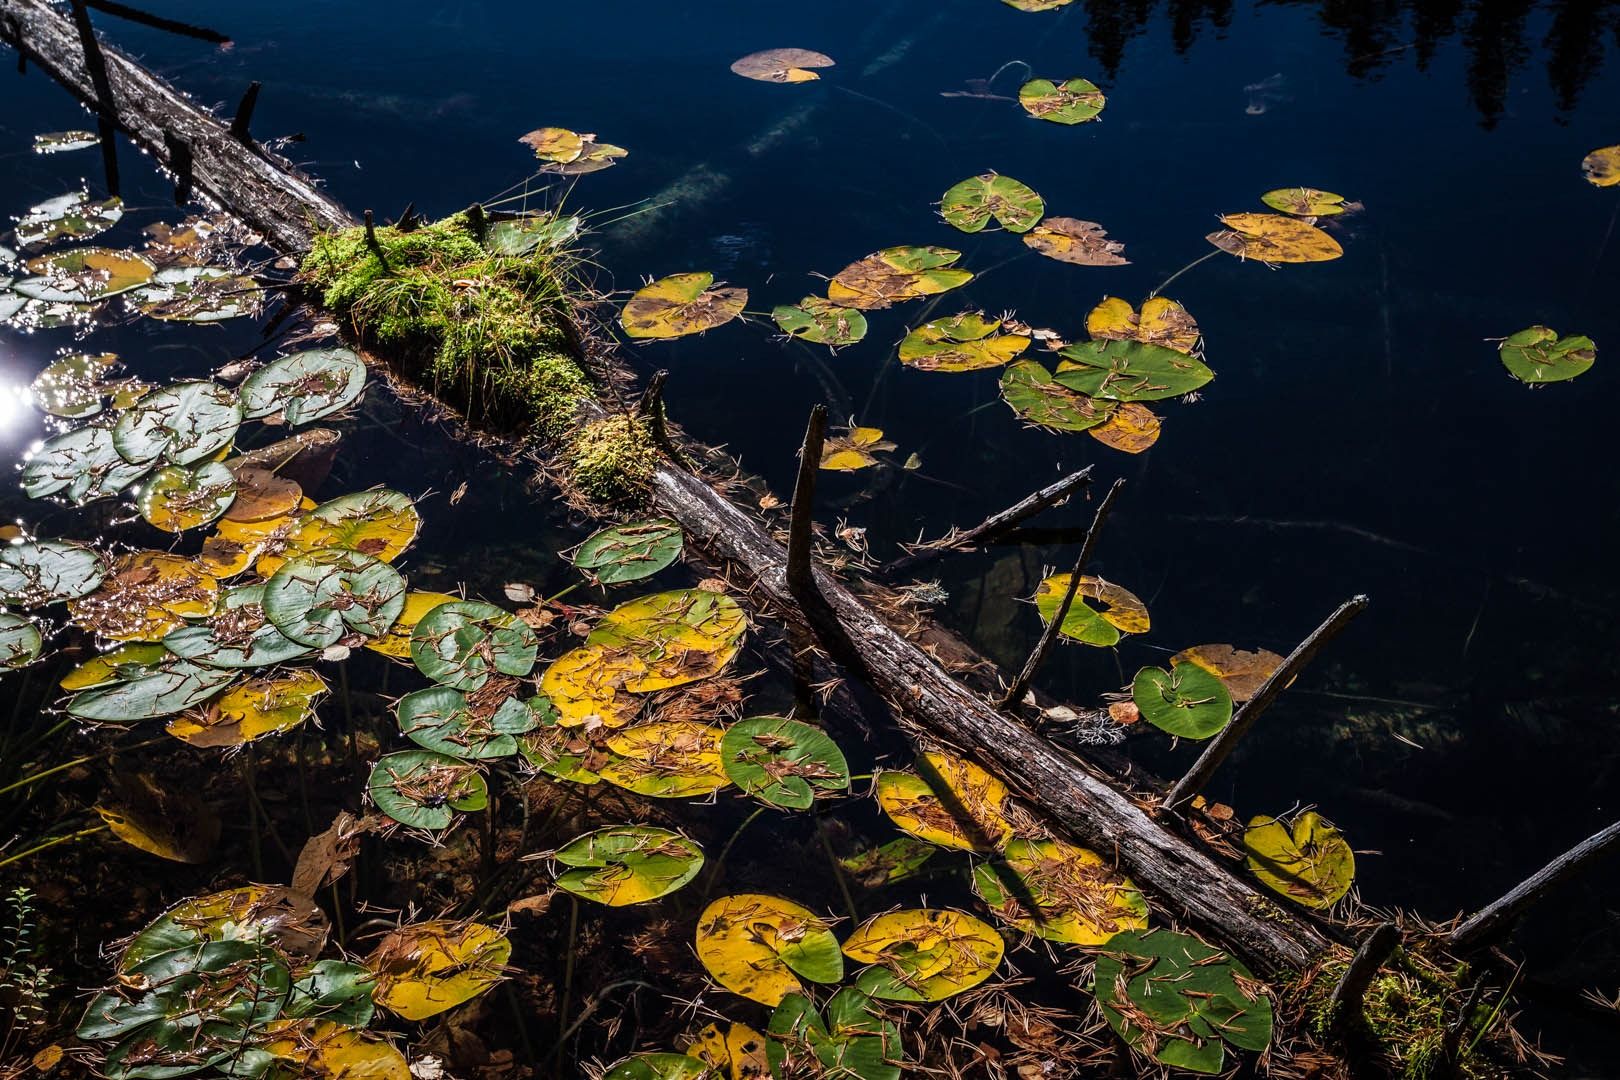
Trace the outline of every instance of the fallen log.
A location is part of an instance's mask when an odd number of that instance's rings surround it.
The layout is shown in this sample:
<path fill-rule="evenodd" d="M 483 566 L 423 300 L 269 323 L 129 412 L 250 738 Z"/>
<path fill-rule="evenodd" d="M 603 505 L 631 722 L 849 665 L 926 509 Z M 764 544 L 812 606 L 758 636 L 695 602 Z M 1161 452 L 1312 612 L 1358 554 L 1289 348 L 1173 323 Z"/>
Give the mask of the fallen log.
<path fill-rule="evenodd" d="M 944 670 L 937 649 L 926 650 L 896 630 L 839 578 L 820 566 L 813 571 L 821 603 L 801 604 L 788 584 L 785 551 L 753 515 L 727 499 L 709 480 L 665 464 L 651 478 L 651 498 L 657 508 L 680 523 L 690 543 L 725 565 L 753 599 L 787 622 L 807 629 L 890 705 L 903 725 L 924 741 L 946 744 L 981 761 L 1074 840 L 1106 854 L 1164 907 L 1224 943 L 1265 972 L 1287 975 L 1308 968 L 1330 944 L 1321 928 L 1268 899 L 1213 859 L 1203 848 L 1155 821 L 1093 766 L 1049 743 Z M 43 0 L 0 0 L 0 38 L 13 45 L 84 101 L 110 116 L 160 163 L 171 165 L 183 150 L 193 189 L 263 234 L 273 246 L 292 255 L 307 252 L 317 231 L 352 227 L 356 219 L 283 158 L 234 137 L 227 125 L 114 48 L 103 47 L 108 101 L 99 100 L 74 24 Z M 950 634 L 932 632 L 962 664 L 988 663 Z M 581 407 L 583 420 L 607 416 L 606 407 L 592 400 Z"/>

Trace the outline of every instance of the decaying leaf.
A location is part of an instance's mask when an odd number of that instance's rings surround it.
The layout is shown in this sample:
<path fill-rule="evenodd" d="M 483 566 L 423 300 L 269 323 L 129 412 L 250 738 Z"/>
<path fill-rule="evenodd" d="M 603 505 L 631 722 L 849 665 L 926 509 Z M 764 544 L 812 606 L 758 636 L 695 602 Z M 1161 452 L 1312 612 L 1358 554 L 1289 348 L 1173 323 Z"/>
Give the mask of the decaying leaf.
<path fill-rule="evenodd" d="M 1156 443 L 1161 429 L 1161 422 L 1157 415 L 1145 406 L 1134 402 L 1122 402 L 1105 423 L 1088 430 L 1091 436 L 1111 448 L 1133 454 L 1144 452 Z"/>
<path fill-rule="evenodd" d="M 1606 187 L 1620 185 L 1620 144 L 1594 150 L 1583 159 L 1582 166 L 1584 176 L 1593 186 Z"/>
<path fill-rule="evenodd" d="M 1250 651 L 1238 649 L 1228 643 L 1197 646 L 1182 650 L 1171 657 L 1169 662 L 1172 667 L 1181 663 L 1192 663 L 1216 675 L 1226 687 L 1234 703 L 1241 703 L 1250 699 L 1283 662 L 1283 657 L 1269 650 L 1261 649 Z"/>
<path fill-rule="evenodd" d="M 383 938 L 365 964 L 377 975 L 374 1001 L 406 1020 L 422 1020 L 479 996 L 504 978 L 504 970 L 511 954 L 511 945 L 505 935 L 493 927 L 474 922 L 439 920 L 402 927 Z"/>
<path fill-rule="evenodd" d="M 1091 645 L 1106 647 L 1117 643 L 1121 634 L 1145 634 L 1150 627 L 1150 618 L 1144 603 L 1127 589 L 1091 575 L 1082 575 L 1075 597 L 1060 629 L 1060 635 Z M 1033 598 L 1043 622 L 1049 622 L 1055 615 L 1068 588 L 1072 574 L 1060 573 L 1046 578 L 1039 584 Z"/>
<path fill-rule="evenodd" d="M 972 877 L 976 892 L 999 918 L 1020 929 L 1045 939 L 1087 946 L 1101 945 L 1120 931 L 1147 928 L 1148 904 L 1134 884 L 1114 870 L 1098 853 L 1055 839 L 1013 839 L 999 856 L 976 865 Z"/>
<path fill-rule="evenodd" d="M 815 69 L 835 66 L 835 61 L 824 54 L 810 50 L 795 48 L 777 48 L 754 53 L 739 59 L 730 66 L 731 72 L 753 80 L 780 83 L 800 83 L 820 79 Z"/>
<path fill-rule="evenodd" d="M 1105 298 L 1087 314 L 1086 325 L 1087 333 L 1095 340 L 1130 340 L 1160 346 L 1188 354 L 1195 353 L 1200 336 L 1196 322 L 1181 304 L 1164 297 L 1152 297 L 1144 301 L 1139 312 L 1128 301 L 1112 296 Z"/>
<path fill-rule="evenodd" d="M 858 927 L 843 944 L 843 953 L 853 960 L 872 965 L 856 981 L 857 988 L 875 998 L 906 1001 L 939 1001 L 976 986 L 990 976 L 999 965 L 1005 948 L 1001 936 L 991 927 L 971 915 L 955 910 L 918 908 L 895 911 L 875 917 Z"/>
<path fill-rule="evenodd" d="M 671 275 L 644 286 L 633 295 L 622 311 L 620 321 L 628 336 L 639 339 L 669 339 L 710 330 L 736 318 L 746 306 L 748 297 L 747 289 L 735 287 L 715 287 L 713 274 L 699 271 Z"/>
<path fill-rule="evenodd" d="M 1031 343 L 1031 338 L 1021 334 L 1002 331 L 1002 320 L 990 318 L 979 312 L 965 312 L 949 318 L 931 321 L 907 333 L 899 348 L 899 358 L 904 364 L 921 370 L 951 372 L 965 372 L 1002 366 L 1017 358 Z"/>
<path fill-rule="evenodd" d="M 1284 215 L 1246 212 L 1219 216 L 1224 229 L 1208 234 L 1208 241 L 1221 250 L 1244 259 L 1252 259 L 1269 264 L 1318 262 L 1336 259 L 1343 255 L 1343 248 L 1335 238 L 1308 222 Z"/>
<path fill-rule="evenodd" d="M 884 309 L 895 303 L 939 294 L 967 283 L 973 276 L 972 272 L 954 267 L 961 254 L 951 249 L 934 246 L 896 246 L 873 253 L 844 268 L 828 282 L 828 299 L 836 305 L 864 310 Z"/>
<path fill-rule="evenodd" d="M 823 442 L 820 468 L 832 471 L 850 472 L 869 467 L 878 463 L 875 453 L 894 450 L 897 444 L 883 439 L 883 430 L 876 428 L 856 426 L 841 434 L 829 435 Z"/>
<path fill-rule="evenodd" d="M 972 762 L 943 753 L 931 752 L 919 756 L 916 772 L 885 770 L 876 777 L 875 792 L 880 806 L 902 832 L 947 848 L 984 852 L 997 849 L 1013 835 L 1005 807 L 1009 792 L 1003 782 Z"/>
<path fill-rule="evenodd" d="M 1108 238 L 1106 230 L 1098 223 L 1066 217 L 1052 217 L 1036 226 L 1022 238 L 1024 243 L 1035 251 L 1059 261 L 1078 265 L 1097 266 L 1127 265 L 1131 261 L 1123 256 L 1124 244 Z"/>

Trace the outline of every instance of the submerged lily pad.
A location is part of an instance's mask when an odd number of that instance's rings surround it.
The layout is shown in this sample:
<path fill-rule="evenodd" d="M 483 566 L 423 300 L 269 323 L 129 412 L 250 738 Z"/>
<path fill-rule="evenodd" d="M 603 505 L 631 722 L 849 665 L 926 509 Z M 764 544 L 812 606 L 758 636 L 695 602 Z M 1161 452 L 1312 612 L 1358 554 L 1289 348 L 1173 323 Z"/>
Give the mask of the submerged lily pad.
<path fill-rule="evenodd" d="M 29 259 L 24 265 L 33 276 L 15 281 L 11 287 L 14 292 L 30 299 L 53 303 L 81 304 L 90 303 L 137 288 L 147 283 L 157 270 L 146 258 L 132 252 L 91 247 L 71 249 Z"/>
<path fill-rule="evenodd" d="M 1056 217 L 1047 219 L 1023 237 L 1023 242 L 1032 249 L 1055 260 L 1077 265 L 1096 266 L 1114 266 L 1127 264 L 1131 261 L 1123 256 L 1124 244 L 1107 238 L 1107 232 L 1099 223 L 1066 217 Z"/>
<path fill-rule="evenodd" d="M 1092 397 L 1126 402 L 1160 400 L 1189 393 L 1206 385 L 1215 374 L 1198 359 L 1170 348 L 1138 341 L 1100 340 L 1071 345 L 1058 351 L 1064 359 L 1055 374 L 1056 382 Z"/>
<path fill-rule="evenodd" d="M 116 196 L 103 200 L 93 200 L 86 190 L 57 197 L 31 207 L 15 225 L 16 242 L 26 248 L 65 239 L 84 239 L 100 234 L 115 225 L 123 216 L 123 201 Z"/>
<path fill-rule="evenodd" d="M 27 607 L 35 607 L 85 596 L 98 589 L 107 574 L 107 567 L 100 553 L 85 545 L 69 542 L 45 540 L 0 546 L 0 601 Z"/>
<path fill-rule="evenodd" d="M 1023 360 L 1010 365 L 1001 377 L 1000 388 L 1003 398 L 1019 417 L 1031 425 L 1058 431 L 1083 432 L 1107 422 L 1117 410 L 1117 403 L 1091 397 L 1060 383 L 1039 361 Z"/>
<path fill-rule="evenodd" d="M 1059 84 L 1047 79 L 1032 79 L 1021 86 L 1018 100 L 1027 113 L 1037 118 L 1067 125 L 1072 125 L 1095 119 L 1105 107 L 1106 98 L 1095 84 L 1084 78 L 1071 78 Z"/>
<path fill-rule="evenodd" d="M 779 305 L 773 309 L 772 316 L 778 327 L 791 337 L 836 348 L 858 342 L 864 338 L 868 325 L 865 315 L 857 309 L 841 307 L 821 296 L 807 296 L 795 305 Z"/>
<path fill-rule="evenodd" d="M 850 787 L 850 770 L 842 751 L 824 730 L 796 720 L 766 716 L 742 720 L 727 729 L 721 744 L 722 762 L 727 776 L 741 789 L 769 804 L 788 809 L 810 809 L 818 792 L 844 791 Z"/>
<path fill-rule="evenodd" d="M 89 426 L 54 435 L 26 457 L 21 476 L 21 487 L 30 499 L 59 495 L 80 506 L 119 493 L 150 471 L 149 464 L 133 464 L 118 452 L 113 429 Z"/>
<path fill-rule="evenodd" d="M 884 309 L 895 303 L 939 294 L 967 283 L 974 276 L 970 271 L 953 267 L 961 257 L 958 251 L 936 246 L 895 246 L 873 253 L 844 268 L 828 282 L 828 300 L 836 305 L 864 310 Z"/>
<path fill-rule="evenodd" d="M 507 256 L 523 256 L 540 249 L 551 250 L 562 249 L 577 237 L 584 223 L 578 215 L 558 217 L 548 213 L 540 213 L 491 223 L 485 237 L 485 245 L 493 254 Z"/>
<path fill-rule="evenodd" d="M 40 657 L 43 650 L 44 638 L 38 623 L 26 616 L 0 609 L 0 669 L 16 670 L 27 666 Z"/>
<path fill-rule="evenodd" d="M 777 48 L 749 54 L 732 63 L 730 70 L 734 73 L 753 80 L 780 83 L 799 83 L 817 80 L 821 77 L 813 69 L 835 66 L 835 61 L 830 57 L 815 51 L 797 48 Z"/>
<path fill-rule="evenodd" d="M 229 446 L 243 421 L 242 406 L 234 392 L 213 382 L 182 382 L 151 391 L 120 417 L 112 433 L 117 452 L 130 462 L 145 463 L 164 458 L 172 464 L 189 465 L 210 457 Z"/>
<path fill-rule="evenodd" d="M 458 601 L 434 607 L 412 630 L 411 656 L 418 669 L 435 681 L 458 690 L 476 691 L 497 674 L 519 678 L 528 675 L 538 655 L 538 642 L 532 630 L 517 617 L 491 604 L 473 601 Z"/>
<path fill-rule="evenodd" d="M 102 410 L 102 402 L 108 388 L 103 385 L 103 378 L 117 368 L 119 361 L 116 354 L 71 353 L 59 357 L 38 374 L 30 385 L 30 394 L 35 405 L 49 415 L 71 419 L 80 419 L 95 415 Z"/>
<path fill-rule="evenodd" d="M 679 833 L 647 825 L 619 825 L 598 829 L 577 838 L 556 851 L 552 857 L 558 865 L 569 868 L 555 875 L 557 885 L 569 893 L 613 907 L 644 903 L 675 892 L 695 878 L 705 862 L 700 846 Z"/>
<path fill-rule="evenodd" d="M 1244 259 L 1252 259 L 1270 264 L 1319 262 L 1340 258 L 1343 253 L 1342 246 L 1332 236 L 1308 222 L 1284 215 L 1260 213 L 1239 213 L 1219 216 L 1225 228 L 1207 236 L 1208 241 L 1221 250 Z"/>
<path fill-rule="evenodd" d="M 751 1000 L 775 1007 L 787 996 L 805 990 L 800 978 L 829 985 L 842 979 L 844 966 L 838 940 L 830 931 L 830 923 L 795 902 L 771 895 L 746 893 L 722 897 L 709 904 L 698 918 L 695 950 L 708 973 L 724 988 Z"/>
<path fill-rule="evenodd" d="M 639 289 L 625 305 L 620 321 L 628 336 L 639 339 L 669 339 L 706 331 L 724 324 L 739 316 L 747 304 L 747 290 L 735 287 L 714 287 L 714 274 L 700 271 L 676 274 L 657 280 Z"/>
<path fill-rule="evenodd" d="M 69 130 L 37 134 L 34 139 L 34 151 L 40 154 L 54 154 L 90 148 L 99 145 L 99 136 L 94 132 L 83 130 Z"/>
<path fill-rule="evenodd" d="M 219 583 L 193 559 L 156 551 L 137 551 L 120 557 L 96 591 L 69 601 L 69 612 L 78 625 L 101 636 L 117 640 L 159 641 L 170 631 L 183 625 L 185 620 L 209 616 L 215 612 L 219 595 Z"/>
<path fill-rule="evenodd" d="M 236 478 L 223 464 L 209 461 L 192 468 L 177 465 L 164 468 L 153 475 L 141 491 L 138 507 L 142 517 L 156 528 L 176 533 L 212 522 L 223 514 L 237 496 Z"/>
<path fill-rule="evenodd" d="M 1141 668 L 1133 681 L 1132 698 L 1144 719 L 1171 735 L 1193 739 L 1207 739 L 1226 727 L 1232 718 L 1233 706 L 1231 696 L 1218 676 L 1194 664 L 1172 664 L 1170 671 L 1154 667 Z"/>
<path fill-rule="evenodd" d="M 1031 344 L 1031 338 L 1021 334 L 999 332 L 1003 323 L 980 312 L 966 312 L 949 318 L 932 321 L 910 331 L 900 344 L 898 355 L 903 364 L 923 370 L 959 373 L 1002 366 L 1017 358 Z"/>
<path fill-rule="evenodd" d="M 1314 811 L 1306 811 L 1293 820 L 1292 825 L 1268 816 L 1258 816 L 1250 820 L 1243 838 L 1248 867 L 1269 889 L 1317 911 L 1329 909 L 1349 892 L 1355 873 L 1354 852 L 1336 828 Z"/>
<path fill-rule="evenodd" d="M 450 825 L 456 811 L 482 811 L 488 804 L 487 785 L 481 772 L 471 763 L 428 750 L 407 750 L 383 756 L 373 767 L 368 783 L 368 794 L 380 810 L 394 820 L 415 828 L 438 830 Z"/>
<path fill-rule="evenodd" d="M 1031 188 L 1016 179 L 990 172 L 960 182 L 946 191 L 941 200 L 941 214 L 947 222 L 964 232 L 975 233 L 982 231 L 992 220 L 1009 232 L 1024 233 L 1035 227 L 1045 212 L 1045 205 L 1040 195 Z"/>
<path fill-rule="evenodd" d="M 250 419 L 260 419 L 277 414 L 288 424 L 296 426 L 329 416 L 347 407 L 358 399 L 366 384 L 367 372 L 363 361 L 351 350 L 344 348 L 326 348 L 302 351 L 281 357 L 255 372 L 244 381 L 240 391 L 245 416 Z"/>
<path fill-rule="evenodd" d="M 1595 363 L 1596 347 L 1590 338 L 1578 335 L 1561 337 L 1555 332 L 1543 326 L 1534 326 L 1511 335 L 1500 344 L 1499 351 L 1503 364 L 1515 378 L 1530 384 L 1549 383 L 1571 379 L 1587 371 Z"/>
<path fill-rule="evenodd" d="M 1264 649 L 1250 651 L 1238 649 L 1228 644 L 1211 644 L 1192 647 L 1177 653 L 1170 658 L 1171 667 L 1184 662 L 1196 665 L 1217 676 L 1225 686 L 1234 703 L 1241 703 L 1252 698 L 1283 662 L 1284 658 L 1277 653 Z"/>
<path fill-rule="evenodd" d="M 573 564 L 603 584 L 617 584 L 647 578 L 673 564 L 681 555 L 684 540 L 680 525 L 667 517 L 611 527 L 594 534 L 578 547 L 572 557 Z"/>

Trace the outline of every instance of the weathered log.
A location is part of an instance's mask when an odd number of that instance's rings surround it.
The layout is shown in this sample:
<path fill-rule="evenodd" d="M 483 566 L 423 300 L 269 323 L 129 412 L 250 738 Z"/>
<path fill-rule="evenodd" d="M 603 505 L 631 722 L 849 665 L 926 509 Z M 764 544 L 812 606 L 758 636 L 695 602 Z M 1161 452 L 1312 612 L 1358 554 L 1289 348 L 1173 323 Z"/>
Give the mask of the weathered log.
<path fill-rule="evenodd" d="M 652 479 L 652 502 L 681 524 L 691 544 L 729 565 L 733 578 L 751 587 L 752 600 L 767 604 L 786 621 L 807 624 L 822 644 L 891 705 L 900 720 L 928 741 L 952 745 L 988 766 L 1074 840 L 1103 852 L 1159 901 L 1270 973 L 1293 973 L 1309 966 L 1329 942 L 1320 929 L 1263 896 L 1210 857 L 1202 848 L 1159 824 L 1085 762 L 1055 747 L 948 674 L 936 656 L 896 631 L 837 577 L 819 568 L 813 572 L 823 604 L 801 605 L 788 588 L 785 551 L 754 518 L 697 475 L 662 466 Z M 353 226 L 353 217 L 281 157 L 248 149 L 221 122 L 113 48 L 103 48 L 120 125 L 161 162 L 167 162 L 167 132 L 191 147 L 196 188 L 290 254 L 308 250 L 316 231 Z M 43 0 L 0 0 L 0 38 L 15 45 L 82 99 L 95 100 L 73 26 Z M 965 665 L 983 660 L 957 642 L 956 659 Z M 605 415 L 604 407 L 588 401 L 581 412 L 586 419 Z"/>
<path fill-rule="evenodd" d="M 1362 1019 L 1365 994 L 1378 971 L 1400 943 L 1400 934 L 1396 923 L 1386 922 L 1375 927 L 1360 944 L 1350 964 L 1334 988 L 1329 1001 L 1329 1014 L 1336 1025 L 1346 1026 L 1355 1024 Z"/>

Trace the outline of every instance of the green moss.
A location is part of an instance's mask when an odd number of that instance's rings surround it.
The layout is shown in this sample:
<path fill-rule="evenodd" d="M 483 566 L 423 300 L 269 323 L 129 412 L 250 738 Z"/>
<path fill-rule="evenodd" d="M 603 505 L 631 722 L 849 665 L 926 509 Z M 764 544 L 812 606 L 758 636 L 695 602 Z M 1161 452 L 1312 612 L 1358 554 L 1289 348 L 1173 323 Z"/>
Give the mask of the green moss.
<path fill-rule="evenodd" d="M 1458 986 L 1448 973 L 1443 973 L 1401 952 L 1371 983 L 1362 1002 L 1367 1034 L 1380 1051 L 1387 1056 L 1391 1074 L 1410 1080 L 1453 1075 L 1445 1060 L 1446 1033 L 1455 1019 L 1447 1010 L 1448 1002 L 1455 1002 Z M 1331 994 L 1349 963 L 1335 960 L 1325 965 L 1314 982 L 1306 1005 L 1305 1019 L 1312 1034 L 1324 1042 L 1332 1039 L 1335 1019 L 1328 1005 Z M 1483 1017 L 1473 1016 L 1460 1043 L 1456 1074 L 1466 1077 L 1487 1075 L 1482 1063 L 1469 1047 Z"/>
<path fill-rule="evenodd" d="M 659 460 L 659 455 L 649 426 L 644 419 L 624 414 L 617 414 L 585 424 L 575 436 L 570 449 L 570 477 L 576 489 L 589 498 L 602 502 L 633 502 L 642 500 Z"/>
<path fill-rule="evenodd" d="M 442 400 L 464 411 L 475 424 L 506 430 L 527 428 L 552 439 L 567 431 L 577 404 L 591 393 L 591 384 L 582 366 L 567 288 L 575 258 L 568 252 L 542 245 L 526 255 L 493 255 L 477 240 L 482 216 L 463 214 L 405 231 L 390 227 L 376 228 L 373 242 L 362 227 L 320 235 L 301 266 L 301 279 L 319 291 L 323 305 L 347 320 L 359 339 L 380 348 L 406 367 L 402 373 Z"/>

